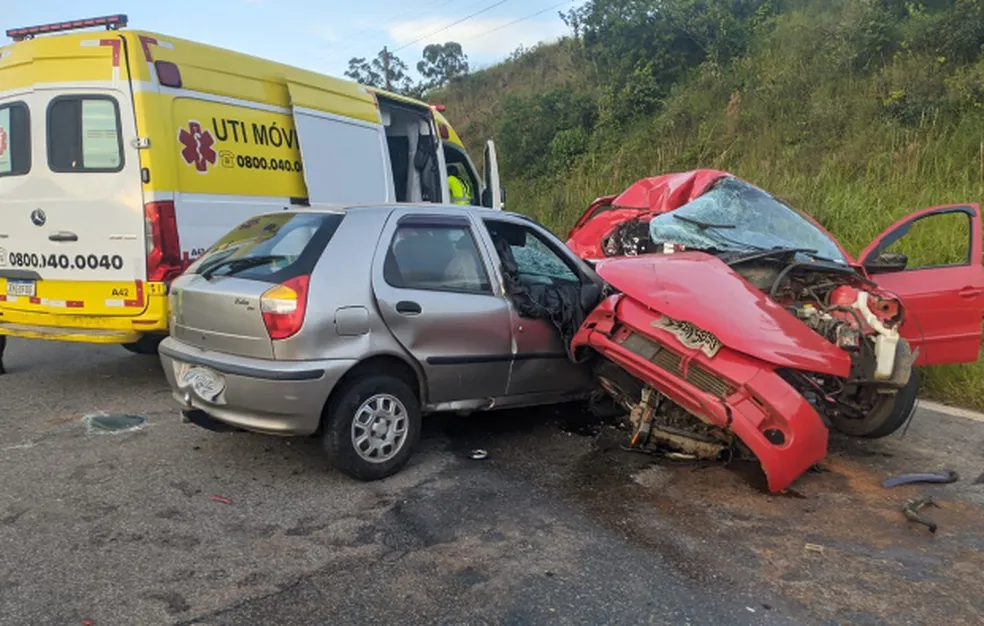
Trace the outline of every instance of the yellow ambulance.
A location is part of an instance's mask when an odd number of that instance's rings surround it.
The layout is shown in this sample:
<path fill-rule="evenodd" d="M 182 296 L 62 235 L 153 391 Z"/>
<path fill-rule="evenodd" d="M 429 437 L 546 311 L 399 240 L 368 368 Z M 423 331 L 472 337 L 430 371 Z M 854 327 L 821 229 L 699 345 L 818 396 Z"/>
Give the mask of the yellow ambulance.
<path fill-rule="evenodd" d="M 501 209 L 502 198 L 493 142 L 486 143 L 482 177 L 439 107 L 331 77 L 196 42 L 126 28 L 126 15 L 110 16 L 8 30 L 12 43 L 0 48 L 0 336 L 122 345 L 133 352 L 152 353 L 168 328 L 166 298 L 169 282 L 227 231 L 257 213 L 311 203 L 450 202 L 447 173 L 452 164 L 468 177 L 474 204 Z"/>

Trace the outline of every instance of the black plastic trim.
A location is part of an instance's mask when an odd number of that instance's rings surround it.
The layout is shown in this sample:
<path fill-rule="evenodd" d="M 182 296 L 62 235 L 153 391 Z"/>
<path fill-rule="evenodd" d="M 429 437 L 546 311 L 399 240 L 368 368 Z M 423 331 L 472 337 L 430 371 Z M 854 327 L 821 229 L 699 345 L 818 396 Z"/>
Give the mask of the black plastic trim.
<path fill-rule="evenodd" d="M 274 371 L 219 362 L 206 357 L 194 356 L 178 352 L 160 345 L 159 353 L 181 362 L 196 365 L 206 366 L 222 373 L 265 380 L 286 381 L 304 381 L 317 380 L 325 376 L 325 370 L 316 368 L 294 371 Z"/>
<path fill-rule="evenodd" d="M 457 227 L 470 228 L 471 224 L 466 216 L 456 215 L 424 214 L 420 213 L 411 213 L 400 217 L 397 223 L 400 226 L 406 226 L 425 227 L 429 226 L 438 227 Z"/>
<path fill-rule="evenodd" d="M 428 357 L 426 360 L 429 365 L 462 365 L 481 364 L 514 361 L 544 360 L 547 359 L 568 359 L 567 353 L 526 353 L 517 355 L 507 354 L 479 355 L 447 356 L 439 357 Z"/>
<path fill-rule="evenodd" d="M 29 270 L 22 270 L 10 269 L 8 270 L 0 270 L 0 278 L 19 280 L 34 280 L 38 281 L 42 280 L 41 275 L 35 271 Z"/>

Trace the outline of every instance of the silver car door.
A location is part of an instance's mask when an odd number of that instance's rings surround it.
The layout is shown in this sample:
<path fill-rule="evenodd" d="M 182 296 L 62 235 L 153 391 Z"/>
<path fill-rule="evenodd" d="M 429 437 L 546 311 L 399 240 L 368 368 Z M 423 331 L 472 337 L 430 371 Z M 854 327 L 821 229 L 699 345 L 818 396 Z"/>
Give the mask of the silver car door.
<path fill-rule="evenodd" d="M 591 387 L 591 377 L 587 367 L 572 362 L 556 328 L 549 320 L 521 317 L 510 302 L 510 322 L 515 351 L 508 389 L 508 396 L 545 393 L 567 393 Z M 543 228 L 538 228 L 529 221 L 504 215 L 482 219 L 489 245 L 495 251 L 495 239 L 508 229 L 514 239 L 508 242 L 523 281 L 530 284 L 538 282 L 545 284 L 568 282 L 579 286 L 584 281 L 590 281 L 571 254 L 566 254 L 564 245 Z"/>
<path fill-rule="evenodd" d="M 486 262 L 479 250 L 476 235 L 466 213 L 447 208 L 429 209 L 422 207 L 397 209 L 391 215 L 380 238 L 373 269 L 373 288 L 381 315 L 389 329 L 410 355 L 419 362 L 425 374 L 429 404 L 497 397 L 506 393 L 512 354 L 509 305 L 500 290 L 493 286 Z"/>

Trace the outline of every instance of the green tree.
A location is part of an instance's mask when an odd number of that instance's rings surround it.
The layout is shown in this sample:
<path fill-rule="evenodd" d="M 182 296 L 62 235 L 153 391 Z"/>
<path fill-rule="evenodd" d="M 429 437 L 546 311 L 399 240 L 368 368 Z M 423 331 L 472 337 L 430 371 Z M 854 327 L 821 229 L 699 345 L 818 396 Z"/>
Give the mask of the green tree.
<path fill-rule="evenodd" d="M 422 91 L 443 87 L 454 80 L 467 75 L 469 71 L 468 59 L 459 43 L 453 42 L 447 42 L 443 44 L 431 44 L 425 47 L 422 53 L 422 60 L 417 63 L 416 69 L 424 79 L 421 87 Z"/>
<path fill-rule="evenodd" d="M 345 76 L 361 84 L 382 89 L 387 89 L 394 92 L 409 95 L 416 95 L 420 90 L 409 75 L 409 69 L 406 63 L 391 53 L 384 47 L 372 60 L 361 57 L 354 57 L 349 60 L 349 69 L 344 72 Z"/>

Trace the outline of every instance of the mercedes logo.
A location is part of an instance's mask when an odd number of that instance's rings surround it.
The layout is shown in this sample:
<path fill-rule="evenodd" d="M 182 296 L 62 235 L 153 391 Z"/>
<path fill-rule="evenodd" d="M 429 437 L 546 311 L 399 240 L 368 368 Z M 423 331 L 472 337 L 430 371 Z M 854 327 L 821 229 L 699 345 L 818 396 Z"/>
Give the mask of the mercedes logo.
<path fill-rule="evenodd" d="M 34 225 L 39 227 L 43 226 L 46 222 L 46 215 L 42 209 L 38 208 L 33 211 L 30 215 L 30 219 Z"/>

